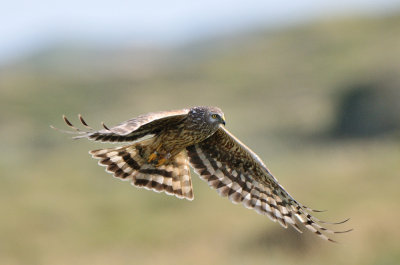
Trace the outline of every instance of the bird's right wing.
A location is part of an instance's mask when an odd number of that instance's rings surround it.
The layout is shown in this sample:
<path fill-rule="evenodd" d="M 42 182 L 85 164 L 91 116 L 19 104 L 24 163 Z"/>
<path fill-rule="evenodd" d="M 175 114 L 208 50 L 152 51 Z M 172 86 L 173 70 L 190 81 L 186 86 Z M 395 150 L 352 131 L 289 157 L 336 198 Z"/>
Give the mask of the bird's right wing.
<path fill-rule="evenodd" d="M 289 224 L 299 231 L 298 222 L 325 240 L 334 241 L 328 237 L 323 233 L 338 233 L 324 227 L 317 223 L 327 223 L 312 216 L 306 211 L 314 211 L 298 202 L 282 187 L 257 155 L 222 126 L 216 131 L 216 133 L 204 141 L 194 145 L 187 147 L 188 155 L 192 166 L 199 175 L 204 180 L 222 196 L 227 196 L 233 203 L 242 203 L 245 207 L 256 210 L 258 213 L 266 215 L 274 221 L 278 221 L 284 228 Z"/>
<path fill-rule="evenodd" d="M 155 134 L 167 126 L 177 124 L 183 121 L 186 117 L 189 110 L 187 109 L 182 109 L 180 110 L 154 112 L 138 116 L 138 117 L 125 121 L 114 127 L 108 128 L 103 124 L 104 129 L 97 131 L 88 126 L 84 119 L 79 114 L 79 120 L 86 129 L 82 130 L 76 127 L 63 115 L 64 122 L 75 131 L 59 131 L 76 134 L 75 139 L 82 138 L 87 138 L 91 140 L 103 142 L 130 142 L 135 141 L 145 136 Z M 58 129 L 52 126 L 51 126 L 53 129 Z"/>

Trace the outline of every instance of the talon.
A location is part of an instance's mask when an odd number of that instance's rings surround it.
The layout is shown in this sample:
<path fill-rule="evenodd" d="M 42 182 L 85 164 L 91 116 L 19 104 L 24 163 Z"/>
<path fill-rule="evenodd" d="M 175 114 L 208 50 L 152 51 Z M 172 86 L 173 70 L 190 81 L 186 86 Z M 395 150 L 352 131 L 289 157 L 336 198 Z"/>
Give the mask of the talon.
<path fill-rule="evenodd" d="M 158 161 L 158 162 L 156 166 L 157 167 L 162 165 L 168 160 L 164 158 L 163 158 L 159 160 Z"/>
<path fill-rule="evenodd" d="M 156 159 L 157 157 L 157 152 L 152 153 L 149 157 L 148 160 L 149 163 Z"/>

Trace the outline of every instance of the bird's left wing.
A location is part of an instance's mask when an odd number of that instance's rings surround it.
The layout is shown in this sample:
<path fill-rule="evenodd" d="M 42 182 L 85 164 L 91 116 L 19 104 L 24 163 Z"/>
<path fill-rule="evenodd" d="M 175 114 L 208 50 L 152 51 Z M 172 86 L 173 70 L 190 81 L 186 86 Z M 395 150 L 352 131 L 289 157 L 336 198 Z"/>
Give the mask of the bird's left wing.
<path fill-rule="evenodd" d="M 192 166 L 199 175 L 204 180 L 222 196 L 226 196 L 234 203 L 242 203 L 245 207 L 256 210 L 258 213 L 266 215 L 274 221 L 278 221 L 282 226 L 286 228 L 288 223 L 298 231 L 301 232 L 297 224 L 300 223 L 323 239 L 335 242 L 323 233 L 340 233 L 348 231 L 335 232 L 324 227 L 318 223 L 327 223 L 312 216 L 308 211 L 315 211 L 299 203 L 289 195 L 276 179 L 269 171 L 260 158 L 249 148 L 240 141 L 222 126 L 221 126 L 215 134 L 198 144 L 187 147 L 188 155 Z"/>
<path fill-rule="evenodd" d="M 180 110 L 164 111 L 147 113 L 121 123 L 113 127 L 109 128 L 103 124 L 104 129 L 100 130 L 95 130 L 89 127 L 81 115 L 78 116 L 81 123 L 86 129 L 82 130 L 76 127 L 63 115 L 64 122 L 75 131 L 65 131 L 61 130 L 59 131 L 76 134 L 75 139 L 86 138 L 96 141 L 107 142 L 132 142 L 148 135 L 155 134 L 167 126 L 179 123 L 185 118 L 189 110 L 190 109 L 182 109 Z M 52 128 L 60 130 L 52 126 Z"/>

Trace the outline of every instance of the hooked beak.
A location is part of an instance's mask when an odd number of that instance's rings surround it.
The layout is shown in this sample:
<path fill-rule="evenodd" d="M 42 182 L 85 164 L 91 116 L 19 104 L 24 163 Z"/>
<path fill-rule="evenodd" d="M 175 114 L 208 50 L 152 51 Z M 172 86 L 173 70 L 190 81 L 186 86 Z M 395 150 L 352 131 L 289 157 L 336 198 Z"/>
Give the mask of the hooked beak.
<path fill-rule="evenodd" d="M 225 118 L 226 117 L 222 116 L 222 123 L 225 127 L 226 121 L 225 123 Z"/>

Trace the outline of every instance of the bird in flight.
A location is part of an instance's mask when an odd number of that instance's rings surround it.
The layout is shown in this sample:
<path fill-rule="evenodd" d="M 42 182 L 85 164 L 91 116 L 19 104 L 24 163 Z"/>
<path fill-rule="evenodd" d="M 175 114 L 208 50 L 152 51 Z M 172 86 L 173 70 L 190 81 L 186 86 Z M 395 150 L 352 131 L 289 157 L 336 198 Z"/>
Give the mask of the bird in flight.
<path fill-rule="evenodd" d="M 83 130 L 76 127 L 63 115 L 64 122 L 75 131 L 64 131 L 65 132 L 76 134 L 75 139 L 84 138 L 101 142 L 128 142 L 125 146 L 93 150 L 89 152 L 94 159 L 99 159 L 99 165 L 106 166 L 106 171 L 113 174 L 117 178 L 131 182 L 135 186 L 190 200 L 194 199 L 189 164 L 196 173 L 222 196 L 227 197 L 234 203 L 242 203 L 246 208 L 253 209 L 260 214 L 265 215 L 285 228 L 289 225 L 301 233 L 299 224 L 304 226 L 324 240 L 336 242 L 325 234 L 345 233 L 353 230 L 336 231 L 326 228 L 323 224 L 342 224 L 350 219 L 335 223 L 331 223 L 320 220 L 313 216 L 309 212 L 322 212 L 305 206 L 297 201 L 281 186 L 262 161 L 253 151 L 234 136 L 225 127 L 225 118 L 223 112 L 218 107 L 206 107 L 201 106 L 186 109 L 148 113 L 126 121 L 114 127 L 109 128 L 102 123 L 104 128 L 96 131 L 90 127 L 80 115 L 78 117 L 85 129 Z"/>

